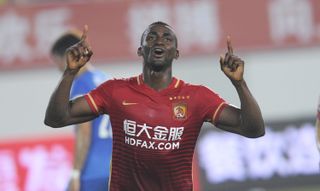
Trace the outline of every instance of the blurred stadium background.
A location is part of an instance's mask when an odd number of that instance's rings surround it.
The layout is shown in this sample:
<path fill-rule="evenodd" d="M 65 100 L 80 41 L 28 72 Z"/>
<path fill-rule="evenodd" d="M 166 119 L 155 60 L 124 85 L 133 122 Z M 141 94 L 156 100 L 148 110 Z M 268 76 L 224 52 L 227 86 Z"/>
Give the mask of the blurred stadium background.
<path fill-rule="evenodd" d="M 319 158 L 315 142 L 315 122 L 316 108 L 320 91 L 320 0 L 244 0 L 240 1 L 228 0 L 164 0 L 160 1 L 140 0 L 81 0 L 0 0 L 0 114 L 1 118 L 0 133 L 0 191 L 63 191 L 68 178 L 71 165 L 73 132 L 72 128 L 51 129 L 43 124 L 46 105 L 50 95 L 60 79 L 60 74 L 49 58 L 48 52 L 51 44 L 60 34 L 71 28 L 82 28 L 85 24 L 89 24 L 89 39 L 93 47 L 94 55 L 92 59 L 96 66 L 115 77 L 127 77 L 141 73 L 141 62 L 135 53 L 140 41 L 140 35 L 149 23 L 160 20 L 167 22 L 175 28 L 178 35 L 181 57 L 174 65 L 174 75 L 188 82 L 206 85 L 214 90 L 231 103 L 239 106 L 239 101 L 234 88 L 221 71 L 218 63 L 219 55 L 226 51 L 226 35 L 231 35 L 235 53 L 245 60 L 245 78 L 260 106 L 267 126 L 267 135 L 260 139 L 248 139 L 222 132 L 205 123 L 197 144 L 195 176 L 198 191 L 320 191 Z"/>

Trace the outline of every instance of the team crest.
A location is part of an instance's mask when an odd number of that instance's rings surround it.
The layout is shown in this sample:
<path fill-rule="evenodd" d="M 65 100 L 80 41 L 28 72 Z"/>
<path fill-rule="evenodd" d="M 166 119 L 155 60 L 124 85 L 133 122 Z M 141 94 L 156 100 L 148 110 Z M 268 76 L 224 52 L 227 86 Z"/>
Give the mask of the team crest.
<path fill-rule="evenodd" d="M 173 109 L 174 119 L 181 120 L 185 120 L 187 117 L 187 104 L 185 103 L 174 103 L 173 105 Z"/>

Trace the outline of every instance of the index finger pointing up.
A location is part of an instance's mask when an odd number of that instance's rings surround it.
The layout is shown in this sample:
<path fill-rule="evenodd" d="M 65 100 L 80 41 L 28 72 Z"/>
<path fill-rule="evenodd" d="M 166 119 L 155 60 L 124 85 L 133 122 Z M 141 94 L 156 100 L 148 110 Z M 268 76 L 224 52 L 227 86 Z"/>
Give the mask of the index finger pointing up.
<path fill-rule="evenodd" d="M 86 40 L 87 36 L 88 29 L 88 25 L 84 25 L 83 34 L 82 32 L 81 40 L 82 42 Z"/>
<path fill-rule="evenodd" d="M 228 34 L 227 39 L 227 44 L 228 52 L 229 54 L 233 54 L 233 50 L 231 42 L 231 38 Z"/>

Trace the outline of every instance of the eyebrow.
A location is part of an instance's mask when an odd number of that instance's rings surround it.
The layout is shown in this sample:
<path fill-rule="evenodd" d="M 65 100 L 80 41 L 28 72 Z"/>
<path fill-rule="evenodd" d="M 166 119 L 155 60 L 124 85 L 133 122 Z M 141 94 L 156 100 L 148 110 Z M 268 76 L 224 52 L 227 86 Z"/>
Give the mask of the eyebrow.
<path fill-rule="evenodd" d="M 142 42 L 146 39 L 148 35 L 157 35 L 157 32 L 155 31 L 151 31 L 149 28 L 147 33 L 145 30 L 145 34 L 144 32 L 141 38 L 140 44 L 142 45 Z M 174 32 L 173 32 L 170 28 L 171 32 L 164 32 L 163 36 L 166 37 L 170 36 L 174 38 L 175 42 L 175 46 L 178 47 L 178 40 Z"/>
<path fill-rule="evenodd" d="M 175 36 L 173 34 L 168 32 L 164 32 L 163 35 L 164 36 Z M 147 33 L 148 36 L 148 34 L 157 35 L 157 32 L 153 31 L 149 31 L 151 32 Z"/>
<path fill-rule="evenodd" d="M 164 33 L 163 36 L 172 36 L 173 38 L 174 35 L 170 33 Z"/>

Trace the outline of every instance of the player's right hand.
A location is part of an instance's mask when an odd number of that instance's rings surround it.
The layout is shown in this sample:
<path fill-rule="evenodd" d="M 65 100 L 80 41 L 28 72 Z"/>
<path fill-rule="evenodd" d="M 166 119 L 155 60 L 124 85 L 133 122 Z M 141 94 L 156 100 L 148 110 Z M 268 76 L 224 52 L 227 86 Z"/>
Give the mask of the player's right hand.
<path fill-rule="evenodd" d="M 92 50 L 87 41 L 87 37 L 88 27 L 86 24 L 84 27 L 83 33 L 79 42 L 72 46 L 67 49 L 66 51 L 67 69 L 71 70 L 72 71 L 77 71 L 89 61 L 93 53 Z"/>

